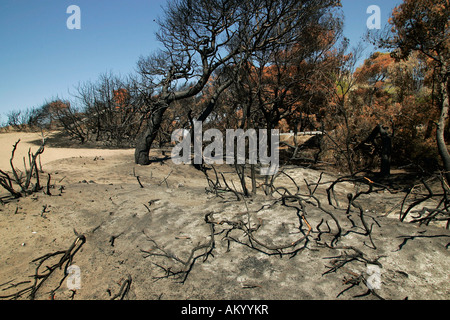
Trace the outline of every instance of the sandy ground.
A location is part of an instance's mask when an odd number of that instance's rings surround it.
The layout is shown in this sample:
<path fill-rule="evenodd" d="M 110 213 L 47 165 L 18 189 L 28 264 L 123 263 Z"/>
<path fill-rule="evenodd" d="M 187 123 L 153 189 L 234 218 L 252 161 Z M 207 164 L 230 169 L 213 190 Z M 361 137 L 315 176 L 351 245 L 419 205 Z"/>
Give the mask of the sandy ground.
<path fill-rule="evenodd" d="M 50 196 L 41 192 L 16 200 L 6 200 L 0 207 L 0 296 L 7 296 L 28 286 L 36 267 L 35 259 L 49 253 L 67 250 L 79 235 L 85 235 L 86 241 L 70 263 L 80 269 L 79 289 L 71 290 L 62 270 L 56 270 L 37 292 L 36 299 L 50 299 L 52 290 L 64 279 L 52 297 L 56 299 L 110 299 L 119 292 L 126 279 L 132 279 L 126 299 L 163 299 L 259 299 L 263 300 L 348 299 L 450 299 L 449 266 L 450 232 L 439 226 L 419 226 L 397 220 L 395 213 L 385 216 L 404 194 L 374 193 L 361 198 L 366 220 L 372 228 L 372 241 L 365 235 L 356 209 L 350 214 L 321 203 L 330 212 L 334 212 L 343 229 L 341 239 L 332 248 L 326 245 L 332 242 L 336 229 L 332 217 L 317 208 L 313 200 L 304 206 L 305 220 L 300 220 L 294 203 L 283 204 L 274 197 L 265 197 L 260 190 L 253 200 L 239 201 L 230 192 L 217 195 L 206 192 L 208 185 L 204 175 L 189 165 L 175 165 L 155 149 L 151 154 L 156 161 L 149 166 L 138 166 L 133 163 L 133 150 L 114 150 L 86 148 L 62 148 L 56 139 L 50 139 L 41 160 L 44 178 L 50 172 L 54 186 Z M 21 157 L 27 154 L 28 148 L 37 149 L 41 135 L 32 133 L 0 133 L 0 168 L 8 170 L 12 145 L 20 138 L 16 166 L 21 167 Z M 183 262 L 189 261 L 192 250 L 202 244 L 211 244 L 211 225 L 214 226 L 214 245 L 208 259 L 197 258 L 184 283 L 173 274 L 186 269 Z M 320 172 L 301 168 L 286 170 L 304 191 L 306 183 L 318 182 Z M 272 248 L 289 245 L 306 235 L 308 239 L 285 251 L 299 249 L 295 255 L 278 255 Z M 233 224 L 255 228 L 254 239 L 266 246 L 251 244 L 242 229 L 232 229 Z M 347 192 L 355 192 L 355 185 L 343 183 L 337 187 L 337 196 L 344 202 Z M 368 282 L 378 285 L 373 294 L 354 298 L 368 292 Z M 280 177 L 279 186 L 294 187 L 289 179 Z M 325 188 L 318 187 L 317 198 L 325 199 Z M 194 257 L 212 248 L 207 246 L 194 252 Z M 341 268 L 334 269 L 343 259 L 350 260 Z M 335 177 L 325 174 L 322 181 L 333 181 Z M 208 225 L 205 220 L 207 216 L 217 223 Z M 300 221 L 307 221 L 312 229 L 308 234 L 306 223 Z M 232 168 L 222 167 L 223 171 L 231 172 Z M 228 179 L 238 182 L 230 173 Z M 138 175 L 143 187 L 138 184 Z"/>
<path fill-rule="evenodd" d="M 0 163 L 0 168 L 10 169 L 10 164 L 11 152 L 14 144 L 20 139 L 14 158 L 14 164 L 20 168 L 23 168 L 23 157 L 25 157 L 28 162 L 28 153 L 30 149 L 33 154 L 40 147 L 43 137 L 41 133 L 29 132 L 15 132 L 11 133 L 0 133 L 0 148 L 1 152 Z M 67 140 L 63 140 L 66 144 L 75 146 L 71 148 L 67 148 L 59 147 L 59 143 L 54 133 L 44 133 L 44 138 L 48 139 L 46 143 L 50 146 L 58 146 L 57 148 L 53 147 L 46 148 L 44 153 L 41 156 L 41 161 L 42 165 L 51 162 L 62 159 L 84 156 L 87 157 L 93 157 L 98 156 L 99 152 L 98 149 L 90 148 L 84 148 Z M 102 149 L 101 154 L 106 157 L 117 155 L 132 155 L 134 151 L 132 150 L 114 150 Z"/>

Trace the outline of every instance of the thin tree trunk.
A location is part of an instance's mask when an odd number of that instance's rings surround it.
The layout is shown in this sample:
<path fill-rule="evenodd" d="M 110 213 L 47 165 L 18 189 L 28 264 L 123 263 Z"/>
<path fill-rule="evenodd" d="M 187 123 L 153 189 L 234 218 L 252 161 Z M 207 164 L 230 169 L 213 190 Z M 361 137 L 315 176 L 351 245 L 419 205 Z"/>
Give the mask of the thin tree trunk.
<path fill-rule="evenodd" d="M 441 109 L 441 113 L 439 119 L 437 127 L 437 144 L 439 153 L 443 163 L 444 169 L 445 170 L 444 175 L 448 183 L 450 183 L 450 156 L 445 140 L 444 136 L 445 130 L 445 125 L 448 118 L 449 108 L 450 90 L 448 81 L 447 81 L 441 85 L 443 96 L 443 100 Z"/>
<path fill-rule="evenodd" d="M 390 166 L 392 147 L 392 138 L 386 130 L 381 126 L 380 125 L 381 144 L 382 142 L 381 151 L 381 165 L 380 172 L 381 176 L 386 177 L 390 176 Z"/>
<path fill-rule="evenodd" d="M 379 124 L 374 128 L 369 137 L 359 144 L 354 150 L 355 151 L 359 149 L 366 143 L 374 143 L 377 136 L 381 136 L 381 151 L 380 149 L 381 165 L 380 172 L 381 176 L 386 177 L 390 175 L 390 166 L 392 147 L 392 136 L 385 130 L 381 124 Z"/>
<path fill-rule="evenodd" d="M 251 164 L 250 166 L 251 172 L 252 190 L 252 194 L 255 195 L 256 195 L 257 191 L 256 176 L 256 169 L 255 164 Z"/>

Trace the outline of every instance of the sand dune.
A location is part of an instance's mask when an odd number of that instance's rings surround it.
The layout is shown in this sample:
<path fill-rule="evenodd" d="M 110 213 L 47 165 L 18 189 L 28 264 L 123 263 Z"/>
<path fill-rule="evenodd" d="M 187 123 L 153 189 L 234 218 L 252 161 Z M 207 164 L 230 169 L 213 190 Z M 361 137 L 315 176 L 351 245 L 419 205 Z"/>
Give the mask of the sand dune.
<path fill-rule="evenodd" d="M 20 142 L 15 153 L 14 161 L 19 167 L 23 167 L 23 157 L 28 158 L 28 152 L 31 147 L 31 153 L 36 152 L 43 137 L 41 133 L 31 132 L 13 132 L 9 133 L 4 133 L 0 134 L 0 148 L 1 152 L 0 161 L 0 168 L 9 170 L 10 164 L 11 152 L 15 143 L 20 139 Z M 99 150 L 94 148 L 68 148 L 54 147 L 50 141 L 41 157 L 41 162 L 43 165 L 53 161 L 62 159 L 82 156 L 91 157 L 99 156 Z M 130 149 L 125 150 L 115 149 L 101 149 L 101 154 L 105 157 L 120 155 L 133 155 L 134 150 Z M 52 137 L 55 133 L 44 134 L 44 138 Z"/>

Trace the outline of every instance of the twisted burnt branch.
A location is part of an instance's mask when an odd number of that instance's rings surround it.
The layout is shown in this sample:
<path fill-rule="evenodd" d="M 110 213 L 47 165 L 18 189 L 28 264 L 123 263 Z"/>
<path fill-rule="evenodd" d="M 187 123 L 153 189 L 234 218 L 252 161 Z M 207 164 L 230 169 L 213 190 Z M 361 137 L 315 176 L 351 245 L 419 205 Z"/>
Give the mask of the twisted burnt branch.
<path fill-rule="evenodd" d="M 356 298 L 361 297 L 372 294 L 380 300 L 384 300 L 368 283 L 368 281 L 364 275 L 356 273 L 346 267 L 346 265 L 355 262 L 362 262 L 365 266 L 372 265 L 376 265 L 382 269 L 382 264 L 378 261 L 385 256 L 380 256 L 375 259 L 370 259 L 366 257 L 364 253 L 360 250 L 352 246 L 338 247 L 331 247 L 327 247 L 334 250 L 352 250 L 353 253 L 346 251 L 342 254 L 338 256 L 328 257 L 324 259 L 330 259 L 332 266 L 328 266 L 328 270 L 321 275 L 326 275 L 330 273 L 335 273 L 341 269 L 346 273 L 351 275 L 350 279 L 344 278 L 344 284 L 350 283 L 350 286 L 342 290 L 337 296 L 338 297 L 344 293 L 361 284 L 362 283 L 367 287 L 367 291 L 362 294 L 354 296 Z"/>
<path fill-rule="evenodd" d="M 140 251 L 146 254 L 145 258 L 152 256 L 159 256 L 167 258 L 178 263 L 182 265 L 181 269 L 174 271 L 170 268 L 165 267 L 154 263 L 154 264 L 165 271 L 165 275 L 160 277 L 154 277 L 155 280 L 172 277 L 176 278 L 180 283 L 184 284 L 186 281 L 193 267 L 198 259 L 203 258 L 203 263 L 210 257 L 208 256 L 213 256 L 213 251 L 215 247 L 215 232 L 214 225 L 208 222 L 209 217 L 213 213 L 209 213 L 205 215 L 205 221 L 209 224 L 210 228 L 210 240 L 203 244 L 199 244 L 192 249 L 188 258 L 184 260 L 169 252 L 160 247 L 153 239 L 146 235 L 148 241 L 152 242 L 158 252 L 142 250 Z M 201 253 L 196 255 L 197 251 L 204 251 Z"/>
<path fill-rule="evenodd" d="M 450 238 L 450 236 L 448 235 L 427 235 L 419 234 L 421 235 L 404 236 L 400 236 L 397 238 L 402 238 L 404 239 L 402 243 L 401 243 L 396 251 L 400 251 L 406 244 L 409 240 L 413 240 L 419 238 Z M 447 250 L 450 244 L 449 242 L 446 246 Z"/>
<path fill-rule="evenodd" d="M 428 180 L 428 182 L 423 179 L 421 181 L 421 185 L 415 185 L 410 187 L 401 201 L 399 216 L 400 221 L 404 222 L 409 214 L 411 217 L 410 223 L 415 223 L 428 225 L 432 222 L 446 221 L 446 229 L 449 229 L 450 223 L 450 200 L 448 196 L 448 187 L 444 178 L 441 176 L 435 176 Z M 433 191 L 432 187 L 427 183 L 436 178 L 440 180 L 442 192 Z M 415 198 L 404 211 L 408 198 L 412 196 L 413 194 Z M 422 185 L 427 193 L 423 194 L 417 192 Z M 437 202 L 436 207 L 431 203 Z"/>
<path fill-rule="evenodd" d="M 14 293 L 6 295 L 0 296 L 0 299 L 17 299 L 22 297 L 27 294 L 29 299 L 34 300 L 38 291 L 57 269 L 64 269 L 64 275 L 57 286 L 57 287 L 50 291 L 50 296 L 52 299 L 54 295 L 68 275 L 67 269 L 72 263 L 74 256 L 81 248 L 86 241 L 85 235 L 78 236 L 67 250 L 58 251 L 46 254 L 31 261 L 33 262 L 37 262 L 37 266 L 35 270 L 35 274 L 31 277 L 35 279 L 31 285 Z M 58 262 L 48 266 L 42 267 L 50 258 L 61 256 Z M 23 281 L 14 286 L 15 287 L 21 284 L 29 283 L 29 281 Z M 44 270 L 41 273 L 41 266 Z"/>
<path fill-rule="evenodd" d="M 38 191 L 42 189 L 40 185 L 39 172 L 37 164 L 37 160 L 44 151 L 46 141 L 44 138 L 42 144 L 34 154 L 31 154 L 31 148 L 28 152 L 29 168 L 28 170 L 24 157 L 24 167 L 25 177 L 24 173 L 15 167 L 13 162 L 18 145 L 21 140 L 19 139 L 13 146 L 10 159 L 10 164 L 12 177 L 4 171 L 0 169 L 0 185 L 11 194 L 15 199 Z M 35 177 L 35 184 L 31 186 L 32 177 Z M 16 187 L 20 187 L 20 191 L 16 190 Z"/>
<path fill-rule="evenodd" d="M 129 275 L 126 277 L 128 278 L 123 281 L 118 293 L 112 297 L 111 298 L 110 300 L 115 300 L 119 298 L 119 300 L 123 300 L 127 297 L 131 287 L 132 279 L 131 275 Z"/>
<path fill-rule="evenodd" d="M 312 229 L 304 214 L 305 210 L 304 206 L 300 203 L 300 208 L 295 206 L 288 206 L 296 209 L 299 223 L 298 229 L 302 236 L 295 241 L 282 245 L 270 245 L 265 243 L 256 236 L 257 231 L 261 228 L 262 222 L 258 221 L 257 225 L 252 228 L 250 219 L 245 222 L 241 220 L 237 221 L 232 221 L 225 219 L 218 221 L 211 220 L 210 223 L 223 226 L 227 224 L 230 228 L 226 230 L 224 238 L 222 239 L 228 241 L 228 249 L 230 245 L 230 241 L 232 241 L 250 248 L 267 255 L 279 255 L 280 257 L 288 255 L 292 258 L 299 252 L 306 248 L 307 242 Z M 237 239 L 237 238 L 230 235 L 233 230 L 238 230 L 242 232 L 247 241 L 245 242 Z M 303 225 L 306 225 L 307 231 L 303 230 Z M 298 246 L 303 242 L 303 246 L 299 247 Z M 258 210 L 258 211 L 265 207 L 264 206 Z"/>

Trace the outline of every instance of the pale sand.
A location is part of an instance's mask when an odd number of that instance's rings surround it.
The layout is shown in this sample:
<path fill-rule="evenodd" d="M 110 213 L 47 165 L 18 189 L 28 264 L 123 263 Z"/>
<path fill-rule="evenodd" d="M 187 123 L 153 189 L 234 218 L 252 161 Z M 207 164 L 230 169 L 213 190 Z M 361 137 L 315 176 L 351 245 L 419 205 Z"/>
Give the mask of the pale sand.
<path fill-rule="evenodd" d="M 0 161 L 0 168 L 10 171 L 10 159 L 14 143 L 20 140 L 15 153 L 14 161 L 14 165 L 23 168 L 23 157 L 26 157 L 26 162 L 28 166 L 28 153 L 31 147 L 31 152 L 33 153 L 37 151 L 39 147 L 38 143 L 42 140 L 42 133 L 16 132 L 12 132 L 8 133 L 0 133 L 0 148 L 1 152 Z M 101 150 L 90 148 L 63 148 L 56 148 L 51 146 L 51 144 L 46 147 L 44 152 L 41 156 L 41 161 L 42 165 L 49 163 L 56 160 L 82 156 L 87 157 L 95 157 L 100 155 L 106 157 L 121 155 L 128 155 L 133 156 L 135 150 L 131 149 L 122 150 L 118 149 L 101 149 Z M 45 133 L 44 137 L 52 136 L 52 133 Z"/>

